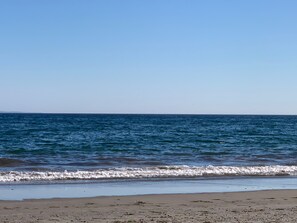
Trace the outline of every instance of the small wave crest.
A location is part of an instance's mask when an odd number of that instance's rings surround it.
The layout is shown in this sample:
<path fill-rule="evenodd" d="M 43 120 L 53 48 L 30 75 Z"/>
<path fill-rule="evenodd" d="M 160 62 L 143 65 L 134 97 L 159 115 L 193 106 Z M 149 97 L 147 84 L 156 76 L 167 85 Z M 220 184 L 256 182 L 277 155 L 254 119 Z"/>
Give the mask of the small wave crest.
<path fill-rule="evenodd" d="M 71 171 L 56 172 L 46 171 L 42 172 L 34 171 L 20 171 L 0 172 L 0 182 L 40 181 L 47 181 L 70 180 L 88 180 L 111 179 L 130 179 L 153 178 L 165 178 L 188 177 L 208 177 L 231 176 L 286 176 L 284 175 L 293 176 L 297 176 L 297 166 L 282 166 L 277 165 L 273 166 L 208 166 L 202 167 L 180 166 L 164 166 L 140 168 L 126 168 L 104 169 L 89 171 Z"/>

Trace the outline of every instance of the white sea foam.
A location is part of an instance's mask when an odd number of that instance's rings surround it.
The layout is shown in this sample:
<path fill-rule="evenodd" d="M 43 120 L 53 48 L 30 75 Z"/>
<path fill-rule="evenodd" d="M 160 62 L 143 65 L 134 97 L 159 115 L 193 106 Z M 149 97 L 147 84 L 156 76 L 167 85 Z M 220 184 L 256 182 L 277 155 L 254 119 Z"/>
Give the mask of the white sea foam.
<path fill-rule="evenodd" d="M 164 178 L 185 177 L 232 176 L 277 176 L 284 175 L 297 176 L 297 166 L 288 166 L 272 165 L 270 166 L 206 166 L 202 167 L 184 166 L 162 166 L 156 167 L 134 168 L 101 169 L 92 171 L 76 171 L 72 172 L 68 171 L 60 172 L 24 172 L 20 171 L 0 172 L 0 182 L 39 181 L 75 180 L 87 180 L 110 179 L 129 179 L 152 178 Z"/>

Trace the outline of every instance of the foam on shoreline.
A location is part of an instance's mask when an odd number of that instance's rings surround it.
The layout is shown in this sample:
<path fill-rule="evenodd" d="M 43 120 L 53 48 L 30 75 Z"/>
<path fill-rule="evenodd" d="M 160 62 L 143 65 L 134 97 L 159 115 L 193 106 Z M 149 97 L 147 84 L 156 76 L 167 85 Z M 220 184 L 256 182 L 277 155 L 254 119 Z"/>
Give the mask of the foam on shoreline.
<path fill-rule="evenodd" d="M 188 177 L 214 177 L 229 176 L 233 177 L 240 176 L 297 176 L 297 166 L 288 166 L 272 165 L 270 166 L 206 166 L 202 167 L 192 166 L 161 166 L 155 167 L 133 168 L 123 168 L 103 169 L 88 171 L 65 171 L 61 172 L 47 171 L 42 172 L 34 171 L 18 171 L 0 172 L 0 182 L 11 182 L 34 181 L 47 181 L 70 180 L 88 180 L 111 179 L 131 179 L 154 178 L 165 178 Z"/>

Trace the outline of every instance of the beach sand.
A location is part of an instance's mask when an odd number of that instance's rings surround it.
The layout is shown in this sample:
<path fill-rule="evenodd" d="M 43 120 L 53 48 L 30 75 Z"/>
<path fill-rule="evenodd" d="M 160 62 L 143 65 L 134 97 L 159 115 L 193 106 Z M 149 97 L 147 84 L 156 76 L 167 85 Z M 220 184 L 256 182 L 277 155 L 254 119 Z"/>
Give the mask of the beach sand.
<path fill-rule="evenodd" d="M 90 198 L 50 199 L 42 199 L 18 201 L 0 201 L 0 222 L 8 222 L 10 223 L 17 222 L 111 222 L 116 223 L 131 222 L 200 222 L 204 223 L 221 222 L 291 222 L 297 222 L 297 190 L 273 190 L 271 191 L 243 192 L 221 193 L 189 194 L 155 195 L 127 196 L 101 197 Z"/>

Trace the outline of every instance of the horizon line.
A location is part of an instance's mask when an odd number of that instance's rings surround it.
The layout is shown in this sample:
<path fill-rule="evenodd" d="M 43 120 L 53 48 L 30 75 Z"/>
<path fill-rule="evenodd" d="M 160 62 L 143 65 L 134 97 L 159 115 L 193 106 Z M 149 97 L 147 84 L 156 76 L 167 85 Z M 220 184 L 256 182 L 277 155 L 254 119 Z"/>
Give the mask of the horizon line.
<path fill-rule="evenodd" d="M 33 112 L 13 111 L 0 111 L 0 114 L 46 114 L 51 115 L 49 114 L 56 115 L 54 114 L 60 115 L 58 114 L 63 115 L 63 114 L 67 115 L 194 115 L 200 116 L 206 115 L 210 115 L 217 116 L 221 115 L 240 116 L 297 116 L 297 114 L 279 114 L 259 113 L 128 113 L 122 112 L 124 113 L 116 112 Z"/>

